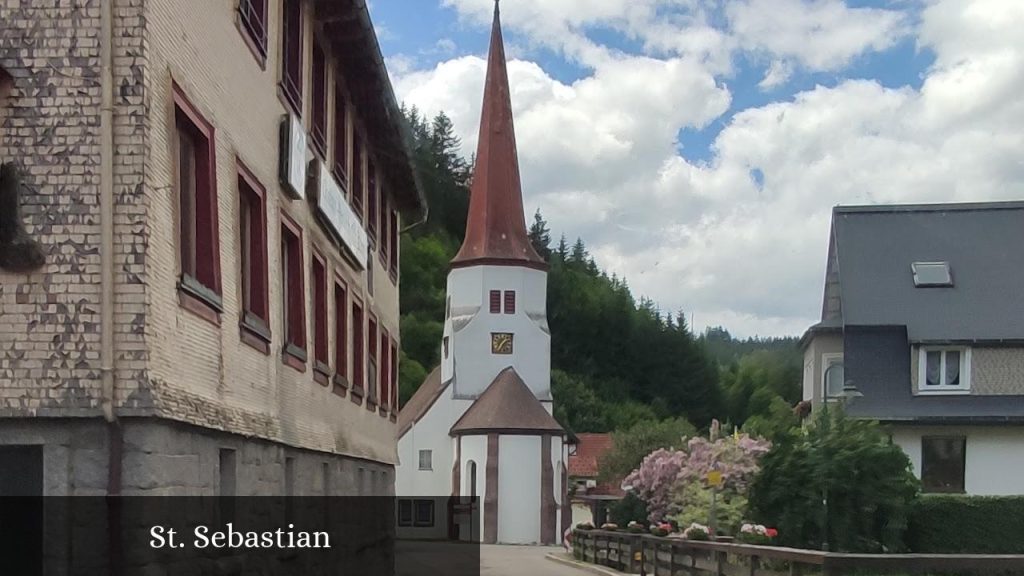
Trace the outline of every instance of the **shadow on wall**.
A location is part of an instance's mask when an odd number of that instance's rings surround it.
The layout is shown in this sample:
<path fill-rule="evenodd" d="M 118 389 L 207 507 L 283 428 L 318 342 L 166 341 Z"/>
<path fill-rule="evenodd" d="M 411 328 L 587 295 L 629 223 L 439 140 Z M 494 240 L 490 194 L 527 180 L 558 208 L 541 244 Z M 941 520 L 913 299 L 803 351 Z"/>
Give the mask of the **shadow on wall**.
<path fill-rule="evenodd" d="M 39 244 L 28 235 L 23 225 L 21 217 L 20 195 L 22 188 L 21 175 L 13 161 L 0 157 L 0 268 L 13 272 L 29 272 L 42 266 L 45 260 L 43 252 Z M 13 77 L 0 65 L 0 113 L 6 107 L 7 101 L 13 90 Z M 0 150 L 6 149 L 3 147 L 2 116 L 0 116 Z"/>

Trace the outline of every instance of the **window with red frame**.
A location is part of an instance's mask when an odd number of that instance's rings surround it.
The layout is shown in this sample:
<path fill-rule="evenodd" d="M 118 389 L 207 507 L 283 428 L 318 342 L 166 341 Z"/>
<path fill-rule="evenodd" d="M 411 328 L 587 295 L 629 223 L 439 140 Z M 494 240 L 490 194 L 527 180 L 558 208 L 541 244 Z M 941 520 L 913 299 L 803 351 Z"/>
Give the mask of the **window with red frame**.
<path fill-rule="evenodd" d="M 367 339 L 368 360 L 367 365 L 367 390 L 368 406 L 375 405 L 378 403 L 379 393 L 378 388 L 379 384 L 377 343 L 378 325 L 376 319 L 371 315 L 368 322 Z"/>
<path fill-rule="evenodd" d="M 313 48 L 312 71 L 312 109 L 310 139 L 314 149 L 322 159 L 325 158 L 327 142 L 327 61 L 325 53 L 319 44 L 315 43 Z"/>
<path fill-rule="evenodd" d="M 399 219 L 397 210 L 392 210 L 390 216 L 390 246 L 389 250 L 390 264 L 390 272 L 391 276 L 397 279 L 399 259 Z"/>
<path fill-rule="evenodd" d="M 504 314 L 515 314 L 516 310 L 516 291 L 504 291 Z"/>
<path fill-rule="evenodd" d="M 389 243 L 390 243 L 389 208 L 383 187 L 381 193 L 380 231 L 380 246 L 378 252 L 383 269 L 386 269 L 388 265 Z"/>
<path fill-rule="evenodd" d="M 239 164 L 238 169 L 239 213 L 239 245 L 240 277 L 242 297 L 242 325 L 249 332 L 261 338 L 265 345 L 270 342 L 267 249 L 266 198 L 265 190 L 247 168 Z"/>
<path fill-rule="evenodd" d="M 348 313 L 347 290 L 344 283 L 336 280 L 334 288 L 335 334 L 335 375 L 347 383 L 348 375 Z"/>
<path fill-rule="evenodd" d="M 390 389 L 391 385 L 390 375 L 389 352 L 390 337 L 387 331 L 382 328 L 380 335 L 380 367 L 379 371 L 381 384 L 380 385 L 381 390 L 380 395 L 381 400 L 380 404 L 385 411 L 389 408 L 391 395 Z"/>
<path fill-rule="evenodd" d="M 363 209 L 364 195 L 363 170 L 363 144 L 361 138 L 357 132 L 353 139 L 353 150 L 352 185 L 350 193 L 351 205 L 361 221 L 364 215 Z"/>
<path fill-rule="evenodd" d="M 495 314 L 501 313 L 501 292 L 498 290 L 491 290 L 489 293 L 489 309 L 490 313 Z"/>
<path fill-rule="evenodd" d="M 335 176 L 344 187 L 347 183 L 347 178 L 348 130 L 347 108 L 344 94 L 341 85 L 337 82 L 335 90 L 334 115 L 333 170 Z"/>
<path fill-rule="evenodd" d="M 375 166 L 373 162 L 368 160 L 368 198 L 367 205 L 368 209 L 367 222 L 367 227 L 371 247 L 377 246 L 378 242 L 377 232 L 378 230 L 378 211 L 379 207 L 378 202 L 377 179 L 377 175 Z"/>
<path fill-rule="evenodd" d="M 304 363 L 307 358 L 306 349 L 305 313 L 302 238 L 300 228 L 283 219 L 281 233 L 282 289 L 282 304 L 285 345 L 285 354 Z"/>
<path fill-rule="evenodd" d="M 240 0 L 238 10 L 241 27 L 259 58 L 261 65 L 265 63 L 267 56 L 268 35 L 267 30 L 267 0 Z"/>
<path fill-rule="evenodd" d="M 303 80 L 303 17 L 302 0 L 283 0 L 283 50 L 281 87 L 287 101 L 296 115 L 302 116 Z"/>
<path fill-rule="evenodd" d="M 181 272 L 181 286 L 189 295 L 220 312 L 221 307 L 221 283 L 219 265 L 219 244 L 214 142 L 214 129 L 187 100 L 176 84 L 174 90 L 175 116 L 175 134 L 174 147 L 177 165 L 176 182 L 179 206 L 179 248 Z"/>
<path fill-rule="evenodd" d="M 328 335 L 327 296 L 327 272 L 325 260 L 318 254 L 313 252 L 311 277 L 312 287 L 313 311 L 312 319 L 314 340 L 313 347 L 315 365 L 314 368 L 325 376 L 329 371 Z"/>
<path fill-rule="evenodd" d="M 359 394 L 364 393 L 365 383 L 364 374 L 365 366 L 364 349 L 365 345 L 364 336 L 364 321 L 363 310 L 361 304 L 353 299 L 352 305 L 351 326 L 351 335 L 350 339 L 352 343 L 353 380 L 352 382 L 353 390 Z"/>
<path fill-rule="evenodd" d="M 391 344 L 390 361 L 390 378 L 392 383 L 391 392 L 391 404 L 393 413 L 397 413 L 399 409 L 398 388 L 399 352 L 397 341 L 393 340 Z"/>

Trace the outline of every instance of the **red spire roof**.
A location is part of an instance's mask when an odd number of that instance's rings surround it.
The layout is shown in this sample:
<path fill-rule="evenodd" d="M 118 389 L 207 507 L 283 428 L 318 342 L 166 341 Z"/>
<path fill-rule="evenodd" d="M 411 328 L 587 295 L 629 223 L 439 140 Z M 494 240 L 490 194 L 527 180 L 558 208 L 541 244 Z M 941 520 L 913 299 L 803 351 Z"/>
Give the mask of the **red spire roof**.
<path fill-rule="evenodd" d="M 546 264 L 533 247 L 529 239 L 525 223 L 509 86 L 498 6 L 496 1 L 490 46 L 475 169 L 472 184 L 466 234 L 462 247 L 452 261 L 453 268 L 478 264 L 509 264 L 545 268 Z"/>

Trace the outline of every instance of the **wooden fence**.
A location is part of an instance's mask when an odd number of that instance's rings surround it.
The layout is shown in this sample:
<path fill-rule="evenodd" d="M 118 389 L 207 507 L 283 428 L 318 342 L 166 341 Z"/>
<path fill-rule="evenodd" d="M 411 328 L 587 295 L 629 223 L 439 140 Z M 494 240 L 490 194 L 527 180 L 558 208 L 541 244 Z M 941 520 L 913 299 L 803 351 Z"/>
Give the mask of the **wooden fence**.
<path fill-rule="evenodd" d="M 573 530 L 573 554 L 579 560 L 609 567 L 623 572 L 648 576 L 839 576 L 843 575 L 898 576 L 913 574 L 969 574 L 978 576 L 1024 575 L 1024 555 L 852 554 L 718 542 L 704 542 L 598 530 Z"/>

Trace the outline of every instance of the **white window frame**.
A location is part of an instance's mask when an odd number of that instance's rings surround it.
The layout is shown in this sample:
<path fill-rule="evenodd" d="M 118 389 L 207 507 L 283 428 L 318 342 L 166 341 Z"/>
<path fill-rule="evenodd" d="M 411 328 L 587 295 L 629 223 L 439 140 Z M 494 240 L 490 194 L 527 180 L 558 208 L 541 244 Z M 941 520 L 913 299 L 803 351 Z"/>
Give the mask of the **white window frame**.
<path fill-rule="evenodd" d="M 917 388 L 918 393 L 926 395 L 946 395 L 969 394 L 971 383 L 971 348 L 960 346 L 919 346 L 918 353 Z M 928 386 L 926 382 L 927 362 L 927 353 L 932 352 L 941 352 L 940 373 L 944 381 L 946 377 L 946 352 L 954 351 L 960 353 L 960 384 L 953 386 L 942 384 L 935 386 Z"/>
<path fill-rule="evenodd" d="M 418 451 L 418 469 L 425 471 L 432 471 L 432 450 L 428 449 L 422 449 Z M 428 461 L 426 466 L 424 466 L 424 455 L 426 455 Z"/>
<path fill-rule="evenodd" d="M 840 390 L 840 394 L 835 396 L 829 396 L 827 386 L 827 375 L 829 367 L 836 363 L 843 364 L 843 353 L 823 353 L 821 356 L 821 366 L 820 387 L 822 400 L 826 402 L 833 402 L 843 400 L 842 390 Z M 844 367 L 844 378 L 845 376 L 845 365 Z"/>

